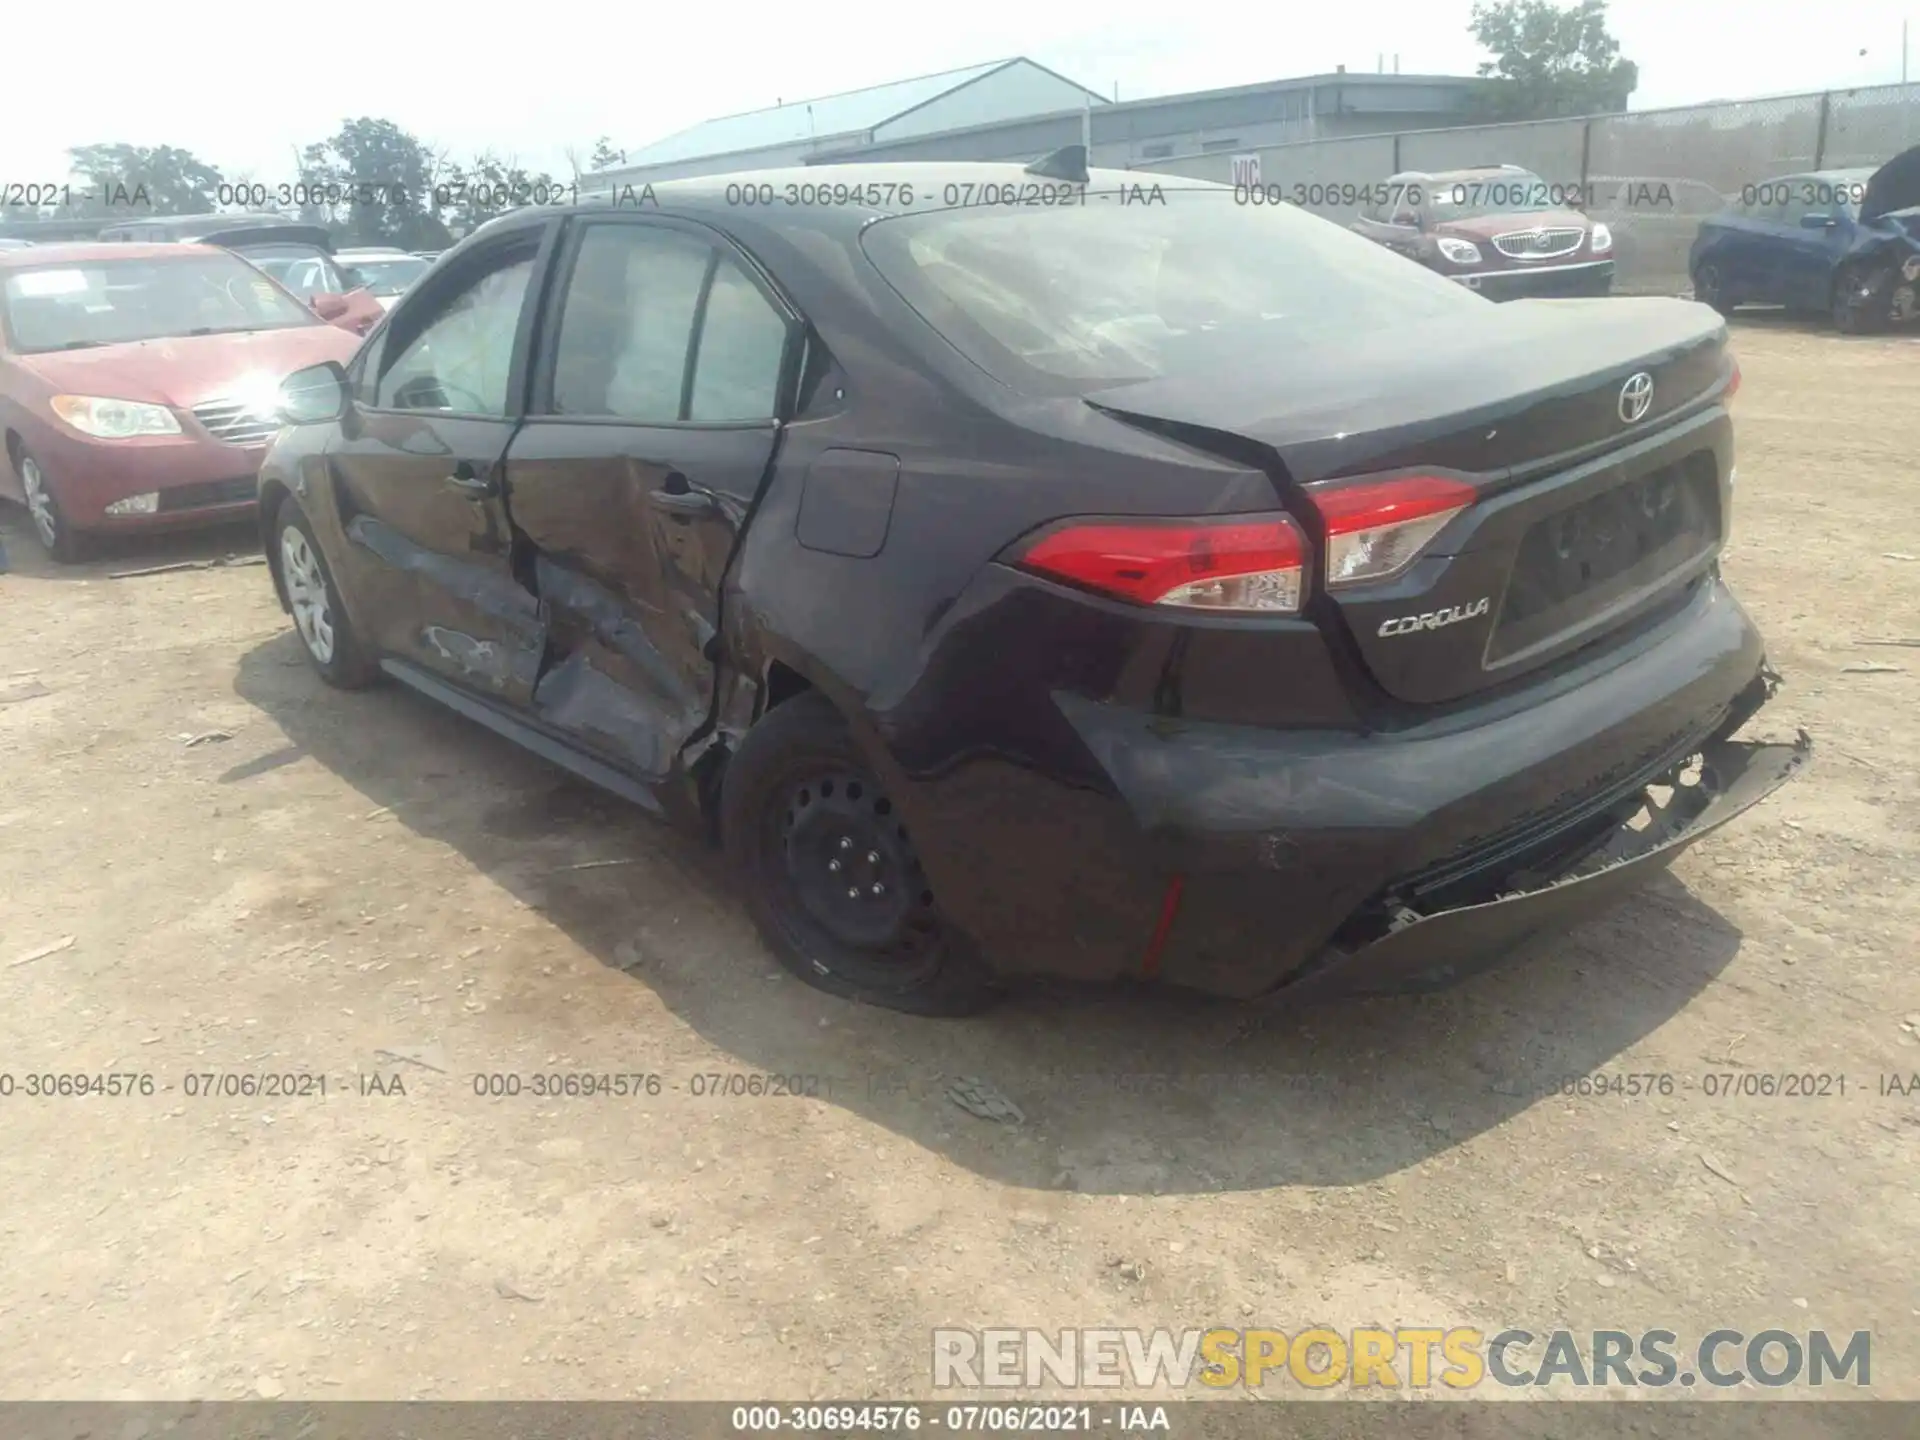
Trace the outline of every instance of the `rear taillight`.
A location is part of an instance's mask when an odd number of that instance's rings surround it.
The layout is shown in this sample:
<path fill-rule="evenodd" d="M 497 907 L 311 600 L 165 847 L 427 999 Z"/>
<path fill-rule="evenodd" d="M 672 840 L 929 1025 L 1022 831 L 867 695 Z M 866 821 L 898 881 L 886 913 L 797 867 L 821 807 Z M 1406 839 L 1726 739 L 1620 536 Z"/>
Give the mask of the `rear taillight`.
<path fill-rule="evenodd" d="M 1737 357 L 1729 355 L 1730 367 L 1730 377 L 1721 397 L 1723 405 L 1730 404 L 1740 388 L 1742 379 L 1741 371 Z"/>
<path fill-rule="evenodd" d="M 1327 582 L 1330 588 L 1379 580 L 1402 572 L 1449 522 L 1474 502 L 1477 491 L 1465 482 L 1434 476 L 1413 476 L 1320 489 L 1309 487 L 1309 498 L 1324 520 L 1327 533 Z"/>
<path fill-rule="evenodd" d="M 1047 533 L 1025 550 L 1016 563 L 1029 571 L 1117 599 L 1139 604 L 1228 613 L 1293 614 L 1300 610 L 1308 548 L 1302 533 L 1285 514 L 1262 514 L 1207 519 L 1099 521 L 1073 521 Z"/>

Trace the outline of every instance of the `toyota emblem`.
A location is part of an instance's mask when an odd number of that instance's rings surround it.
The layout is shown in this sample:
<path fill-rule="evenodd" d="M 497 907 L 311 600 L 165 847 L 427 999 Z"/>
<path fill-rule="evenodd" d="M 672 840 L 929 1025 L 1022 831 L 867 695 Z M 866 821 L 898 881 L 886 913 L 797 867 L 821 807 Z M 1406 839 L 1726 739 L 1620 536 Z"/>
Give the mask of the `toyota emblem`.
<path fill-rule="evenodd" d="M 1651 407 L 1653 394 L 1653 380 L 1648 372 L 1640 372 L 1629 378 L 1621 389 L 1618 402 L 1618 412 L 1622 421 L 1627 424 L 1637 423 L 1647 415 Z"/>

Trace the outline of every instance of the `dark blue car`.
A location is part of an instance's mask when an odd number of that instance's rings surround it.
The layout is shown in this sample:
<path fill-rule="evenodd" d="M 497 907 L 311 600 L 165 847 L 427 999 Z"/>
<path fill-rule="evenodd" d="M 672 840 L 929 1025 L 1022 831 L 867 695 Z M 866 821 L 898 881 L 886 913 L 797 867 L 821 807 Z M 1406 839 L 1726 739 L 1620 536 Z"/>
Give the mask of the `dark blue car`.
<path fill-rule="evenodd" d="M 1853 334 L 1920 317 L 1920 147 L 1914 147 L 1881 166 L 1802 173 L 1746 186 L 1734 204 L 1702 224 L 1691 250 L 1689 266 L 1696 298 L 1726 314 L 1743 304 L 1776 305 L 1797 311 L 1830 314 L 1837 329 Z"/>

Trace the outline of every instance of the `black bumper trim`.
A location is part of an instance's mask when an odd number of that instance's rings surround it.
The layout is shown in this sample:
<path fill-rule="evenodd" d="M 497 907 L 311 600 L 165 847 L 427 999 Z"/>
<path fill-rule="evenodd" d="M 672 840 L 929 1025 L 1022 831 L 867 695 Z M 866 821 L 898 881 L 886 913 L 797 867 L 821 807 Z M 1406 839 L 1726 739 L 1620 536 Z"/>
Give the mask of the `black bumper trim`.
<path fill-rule="evenodd" d="M 1542 929 L 1569 923 L 1668 866 L 1682 851 L 1767 797 L 1804 769 L 1814 751 L 1811 737 L 1803 730 L 1793 745 L 1719 741 L 1704 746 L 1697 807 L 1687 814 L 1687 789 L 1677 790 L 1670 805 L 1640 831 L 1623 823 L 1599 852 L 1582 867 L 1540 888 L 1424 916 L 1405 911 L 1397 928 L 1359 949 L 1328 954 L 1313 972 L 1270 993 L 1289 1001 L 1345 995 L 1378 994 L 1447 984 L 1493 966 Z"/>

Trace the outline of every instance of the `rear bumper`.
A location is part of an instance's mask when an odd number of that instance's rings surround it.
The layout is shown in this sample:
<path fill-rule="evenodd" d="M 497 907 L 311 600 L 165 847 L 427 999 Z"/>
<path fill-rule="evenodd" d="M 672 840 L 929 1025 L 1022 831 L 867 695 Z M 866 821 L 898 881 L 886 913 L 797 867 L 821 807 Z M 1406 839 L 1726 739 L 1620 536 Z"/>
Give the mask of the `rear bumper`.
<path fill-rule="evenodd" d="M 1644 826 L 1618 825 L 1602 848 L 1567 874 L 1486 902 L 1425 914 L 1405 910 L 1380 938 L 1356 947 L 1330 947 L 1308 975 L 1277 991 L 1289 999 L 1328 998 L 1443 985 L 1489 968 L 1539 932 L 1575 922 L 1666 868 L 1681 852 L 1780 788 L 1811 758 L 1812 740 L 1803 732 L 1794 745 L 1712 741 L 1702 748 L 1698 785 L 1675 791 L 1665 810 L 1649 809 Z"/>
<path fill-rule="evenodd" d="M 1423 971 L 1464 972 L 1533 930 L 1603 902 L 1732 816 L 1792 772 L 1772 749 L 1744 757 L 1721 746 L 1772 694 L 1759 633 L 1717 577 L 1707 577 L 1678 609 L 1640 635 L 1552 678 L 1399 731 L 1285 730 L 1174 721 L 1056 690 L 1053 701 L 1106 783 L 1038 788 L 1033 770 L 1002 772 L 989 797 L 975 789 L 969 828 L 995 825 L 1003 860 L 982 855 L 980 846 L 933 878 L 943 904 L 1005 970 L 1093 978 L 1147 977 L 1230 997 L 1361 988 Z M 1687 792 L 1712 803 L 1640 847 L 1616 833 L 1654 781 L 1709 750 L 1722 783 Z M 1576 884 L 1552 885 L 1611 843 L 1613 860 Z M 919 827 L 921 851 L 945 849 L 931 826 Z"/>
<path fill-rule="evenodd" d="M 1490 299 L 1498 301 L 1522 298 L 1581 298 L 1602 297 L 1610 294 L 1616 262 L 1610 260 L 1536 266 L 1520 269 L 1453 275 L 1449 277 Z"/>

